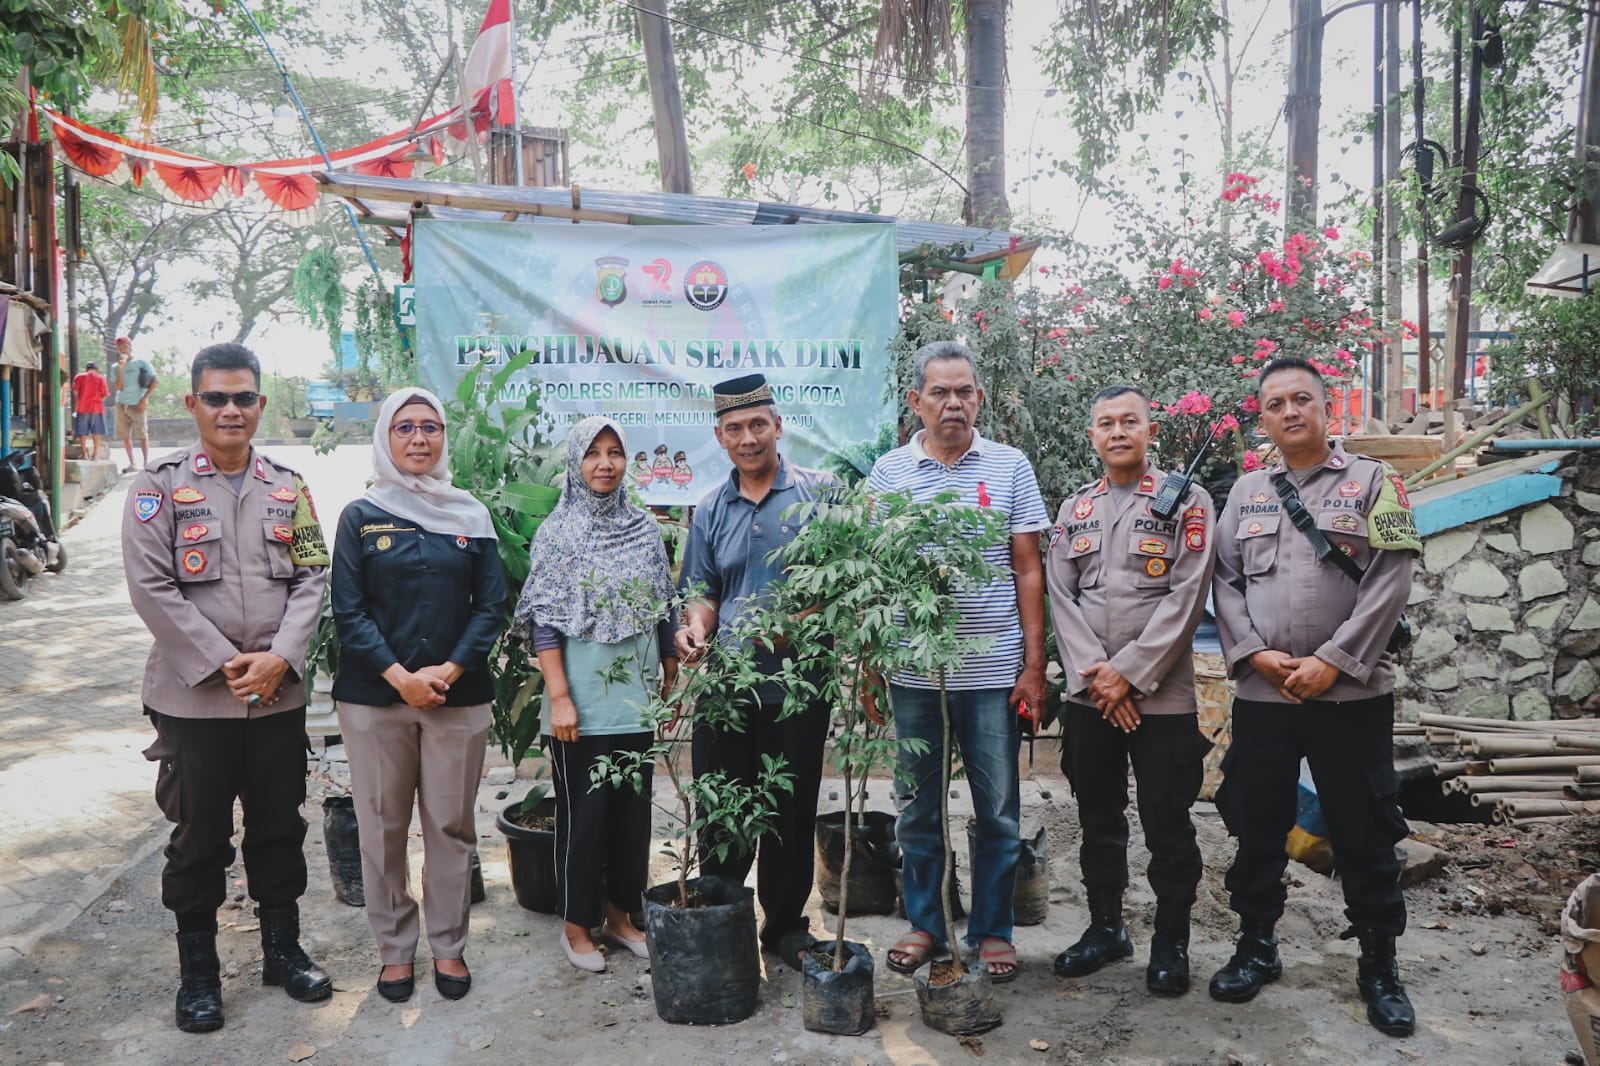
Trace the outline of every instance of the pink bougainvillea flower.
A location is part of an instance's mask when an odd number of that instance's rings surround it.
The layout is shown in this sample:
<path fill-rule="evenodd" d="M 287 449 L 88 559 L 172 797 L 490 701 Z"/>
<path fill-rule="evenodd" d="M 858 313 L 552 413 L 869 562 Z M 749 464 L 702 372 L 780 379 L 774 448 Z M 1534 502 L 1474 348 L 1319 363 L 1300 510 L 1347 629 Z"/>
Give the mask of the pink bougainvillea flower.
<path fill-rule="evenodd" d="M 1065 336 L 1067 331 L 1064 328 L 1056 327 L 1047 332 L 1046 337 L 1048 339 L 1056 339 Z"/>
<path fill-rule="evenodd" d="M 1276 351 L 1278 347 L 1277 342 L 1265 337 L 1257 339 L 1255 343 L 1258 352 L 1263 352 L 1270 354 Z"/>
<path fill-rule="evenodd" d="M 1171 288 L 1173 278 L 1169 275 L 1164 275 L 1158 280 L 1157 285 L 1158 289 L 1165 290 Z"/>
<path fill-rule="evenodd" d="M 1239 427 L 1238 419 L 1233 414 L 1226 414 L 1220 421 L 1220 427 L 1223 432 L 1229 432 Z"/>
<path fill-rule="evenodd" d="M 1245 322 L 1245 316 L 1243 312 L 1235 310 L 1227 312 L 1227 317 L 1231 328 L 1242 328 Z"/>
<path fill-rule="evenodd" d="M 1241 404 L 1241 409 L 1247 413 L 1257 413 L 1260 409 L 1259 399 L 1253 394 L 1246 397 Z"/>
<path fill-rule="evenodd" d="M 1268 312 L 1281 312 L 1285 310 L 1285 303 L 1281 300 L 1272 300 L 1267 307 Z"/>
<path fill-rule="evenodd" d="M 1245 472 L 1253 471 L 1260 468 L 1262 464 L 1254 451 L 1245 451 L 1243 458 L 1242 467 Z"/>
<path fill-rule="evenodd" d="M 1339 232 L 1335 227 L 1330 226 L 1324 229 L 1324 236 L 1329 240 L 1339 240 Z"/>
<path fill-rule="evenodd" d="M 1202 308 L 1198 313 L 1198 317 L 1203 321 L 1211 321 L 1214 317 L 1213 312 L 1208 308 Z"/>
<path fill-rule="evenodd" d="M 1236 354 L 1230 357 L 1230 362 L 1237 365 L 1243 363 L 1245 360 L 1245 356 L 1241 354 Z"/>

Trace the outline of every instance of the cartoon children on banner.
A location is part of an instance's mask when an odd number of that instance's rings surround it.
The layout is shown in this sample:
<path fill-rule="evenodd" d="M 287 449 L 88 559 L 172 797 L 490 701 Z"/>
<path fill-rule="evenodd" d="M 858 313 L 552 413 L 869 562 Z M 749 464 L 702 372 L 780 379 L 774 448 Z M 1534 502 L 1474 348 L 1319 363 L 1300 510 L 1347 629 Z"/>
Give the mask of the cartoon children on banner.
<path fill-rule="evenodd" d="M 652 482 L 655 477 L 646 451 L 640 450 L 634 458 L 629 471 L 631 478 L 639 489 L 647 488 Z"/>
<path fill-rule="evenodd" d="M 671 477 L 672 482 L 681 490 L 686 491 L 689 484 L 693 478 L 693 473 L 688 463 L 686 452 L 678 451 L 673 458 L 673 467 Z"/>

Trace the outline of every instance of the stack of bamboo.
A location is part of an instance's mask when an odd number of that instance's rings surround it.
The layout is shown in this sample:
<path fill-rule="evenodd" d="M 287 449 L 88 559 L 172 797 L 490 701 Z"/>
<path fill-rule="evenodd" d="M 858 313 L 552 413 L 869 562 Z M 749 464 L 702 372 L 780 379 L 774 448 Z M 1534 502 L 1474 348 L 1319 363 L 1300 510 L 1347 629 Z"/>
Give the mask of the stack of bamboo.
<path fill-rule="evenodd" d="M 1434 755 L 1434 771 L 1444 794 L 1465 793 L 1474 807 L 1491 807 L 1495 823 L 1518 825 L 1600 813 L 1600 720 L 1586 719 L 1538 723 L 1423 714 L 1415 725 L 1397 725 L 1396 734 L 1423 735 Z"/>

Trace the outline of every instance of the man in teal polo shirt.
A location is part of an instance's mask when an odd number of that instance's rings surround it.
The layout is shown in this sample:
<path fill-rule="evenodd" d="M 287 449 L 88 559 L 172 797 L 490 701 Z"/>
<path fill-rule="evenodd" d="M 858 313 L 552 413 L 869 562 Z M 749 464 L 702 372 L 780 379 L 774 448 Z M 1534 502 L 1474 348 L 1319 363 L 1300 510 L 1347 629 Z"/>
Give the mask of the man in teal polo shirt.
<path fill-rule="evenodd" d="M 729 620 L 756 604 L 781 575 L 770 555 L 795 537 L 801 526 L 783 516 L 793 504 L 812 501 L 841 484 L 832 474 L 789 465 L 777 449 L 784 429 L 765 378 L 755 373 L 715 385 L 716 436 L 735 466 L 728 480 L 705 496 L 695 510 L 682 566 L 681 587 L 701 589 L 701 598 L 689 608 L 675 639 L 680 659 L 690 664 L 700 656 L 722 620 Z M 797 970 L 810 938 L 804 909 L 812 888 L 814 869 L 813 836 L 828 716 L 825 703 L 814 703 L 801 713 L 780 718 L 785 694 L 775 679 L 782 655 L 757 647 L 757 662 L 769 679 L 761 685 L 741 733 L 697 725 L 692 742 L 692 762 L 695 775 L 720 770 L 749 783 L 760 773 L 763 755 L 783 756 L 794 779 L 794 792 L 775 795 L 777 815 L 774 831 L 759 843 L 759 857 L 746 853 L 720 859 L 708 851 L 701 860 L 701 871 L 742 883 L 755 860 L 758 874 L 757 894 L 764 913 L 760 942 Z"/>

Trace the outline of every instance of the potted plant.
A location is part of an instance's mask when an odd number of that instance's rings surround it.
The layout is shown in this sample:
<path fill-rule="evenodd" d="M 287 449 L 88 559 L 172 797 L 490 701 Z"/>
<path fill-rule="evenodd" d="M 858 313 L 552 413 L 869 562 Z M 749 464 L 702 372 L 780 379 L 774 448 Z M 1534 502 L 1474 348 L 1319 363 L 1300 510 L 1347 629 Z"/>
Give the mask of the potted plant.
<path fill-rule="evenodd" d="M 698 661 L 682 665 L 675 688 L 665 695 L 647 683 L 635 704 L 657 738 L 647 750 L 597 758 L 589 773 L 595 786 L 647 788 L 643 768 L 659 764 L 668 778 L 668 802 L 657 806 L 671 818 L 671 838 L 664 851 L 673 864 L 674 880 L 645 889 L 643 901 L 654 997 L 659 1017 L 670 1023 L 727 1024 L 747 1018 L 757 1006 L 761 975 L 753 890 L 718 876 L 693 876 L 707 850 L 721 857 L 755 848 L 760 838 L 772 830 L 776 816 L 775 793 L 794 790 L 784 759 L 763 756 L 763 767 L 754 781 L 738 781 L 722 771 L 686 776 L 681 758 L 692 731 L 678 722 L 691 707 L 696 726 L 741 729 L 746 707 L 761 679 L 749 642 L 774 628 L 768 612 L 755 612 L 721 627 L 719 638 Z M 649 624 L 667 614 L 675 618 L 696 595 L 679 593 L 663 604 L 642 580 L 620 591 L 621 600 Z M 642 669 L 619 659 L 607 676 L 607 683 L 625 685 L 643 675 Z"/>
<path fill-rule="evenodd" d="M 804 528 L 784 551 L 785 575 L 775 607 L 778 633 L 806 651 L 808 666 L 823 665 L 819 696 L 843 725 L 835 743 L 835 760 L 843 767 L 845 803 L 837 930 L 832 945 L 819 945 L 803 964 L 805 1027 L 853 1036 L 873 1024 L 873 961 L 865 946 L 846 940 L 851 874 L 858 842 L 856 828 L 866 817 L 867 782 L 874 771 L 894 764 L 899 743 L 923 754 L 925 742 L 890 738 L 884 720 L 866 707 L 886 707 L 884 680 L 906 669 L 941 677 L 975 646 L 957 637 L 956 590 L 992 581 L 994 570 L 982 550 L 1005 536 L 1002 519 L 985 509 L 954 506 L 954 494 L 919 504 L 904 492 L 873 497 L 860 487 L 833 500 L 802 505 L 793 512 Z M 932 976 L 918 975 L 919 995 L 930 1024 L 947 1031 L 974 1032 L 999 1022 L 980 970 L 972 981 L 951 934 L 952 963 L 934 963 Z M 953 935 L 954 917 L 950 896 L 953 859 L 946 808 L 944 823 L 945 870 L 942 891 L 947 931 Z M 943 803 L 947 805 L 950 764 L 948 713 L 946 708 Z M 951 1016 L 994 1020 L 976 1028 Z"/>

